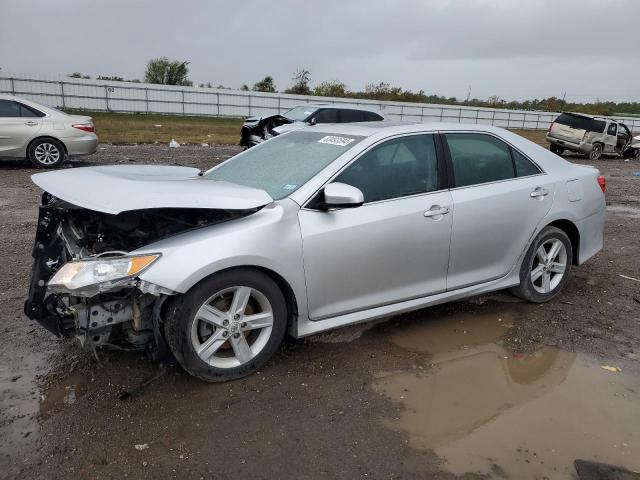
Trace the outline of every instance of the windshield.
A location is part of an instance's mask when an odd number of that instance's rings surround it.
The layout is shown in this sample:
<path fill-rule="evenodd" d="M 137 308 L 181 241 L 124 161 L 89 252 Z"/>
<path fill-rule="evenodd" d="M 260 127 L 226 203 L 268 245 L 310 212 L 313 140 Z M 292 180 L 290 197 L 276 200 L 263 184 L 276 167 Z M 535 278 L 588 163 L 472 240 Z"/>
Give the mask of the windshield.
<path fill-rule="evenodd" d="M 296 121 L 304 121 L 319 108 L 312 106 L 298 106 L 284 113 L 283 116 L 291 120 Z"/>
<path fill-rule="evenodd" d="M 230 182 L 264 190 L 275 200 L 287 197 L 341 155 L 361 141 L 365 137 L 350 135 L 338 136 L 319 132 L 296 131 L 275 137 L 236 156 L 207 172 L 204 176 L 209 179 Z"/>

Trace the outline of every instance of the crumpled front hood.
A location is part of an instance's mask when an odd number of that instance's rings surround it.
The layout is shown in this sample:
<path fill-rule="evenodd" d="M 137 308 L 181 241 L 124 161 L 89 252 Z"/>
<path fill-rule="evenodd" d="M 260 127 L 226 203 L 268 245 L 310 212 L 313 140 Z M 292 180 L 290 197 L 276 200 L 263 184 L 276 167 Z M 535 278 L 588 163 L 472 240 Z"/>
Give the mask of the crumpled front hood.
<path fill-rule="evenodd" d="M 105 213 L 116 214 L 126 211 L 156 208 L 183 208 L 239 210 L 257 208 L 271 203 L 273 199 L 264 190 L 256 189 L 232 183 L 211 180 L 198 176 L 199 170 L 195 168 L 171 166 L 140 165 L 142 166 L 102 166 L 77 168 L 36 174 L 31 177 L 36 185 L 58 198 L 77 206 Z"/>

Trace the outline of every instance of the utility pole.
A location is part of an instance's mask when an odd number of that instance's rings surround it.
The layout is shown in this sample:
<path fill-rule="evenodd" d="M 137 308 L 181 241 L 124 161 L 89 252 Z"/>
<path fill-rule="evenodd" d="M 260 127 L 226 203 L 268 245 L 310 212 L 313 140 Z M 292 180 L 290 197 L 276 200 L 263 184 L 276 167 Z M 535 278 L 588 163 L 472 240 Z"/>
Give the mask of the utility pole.
<path fill-rule="evenodd" d="M 471 85 L 469 85 L 468 90 L 467 96 L 465 102 L 465 104 L 468 103 L 471 95 Z"/>
<path fill-rule="evenodd" d="M 561 110 L 564 110 L 565 105 L 566 91 L 563 94 L 563 95 L 561 103 Z"/>

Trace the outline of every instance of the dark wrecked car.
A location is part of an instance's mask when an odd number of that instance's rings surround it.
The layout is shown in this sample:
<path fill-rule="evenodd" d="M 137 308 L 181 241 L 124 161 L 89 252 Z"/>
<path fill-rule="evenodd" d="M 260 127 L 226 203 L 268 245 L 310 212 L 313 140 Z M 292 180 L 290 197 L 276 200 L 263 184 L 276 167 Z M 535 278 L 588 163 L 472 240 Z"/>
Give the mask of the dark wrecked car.
<path fill-rule="evenodd" d="M 246 119 L 241 129 L 241 136 L 240 145 L 246 148 L 254 146 L 276 135 L 308 125 L 334 123 L 349 123 L 383 121 L 387 119 L 380 110 L 361 106 L 339 105 L 310 104 L 310 105 L 297 106 L 281 115 L 274 115 L 263 117 L 250 117 Z"/>

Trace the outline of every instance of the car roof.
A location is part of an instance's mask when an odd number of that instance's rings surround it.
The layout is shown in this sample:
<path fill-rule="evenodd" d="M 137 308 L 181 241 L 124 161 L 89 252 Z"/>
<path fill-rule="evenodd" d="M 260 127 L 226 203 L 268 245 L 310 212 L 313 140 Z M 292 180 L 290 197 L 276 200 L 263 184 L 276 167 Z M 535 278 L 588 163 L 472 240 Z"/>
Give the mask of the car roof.
<path fill-rule="evenodd" d="M 367 122 L 332 124 L 318 124 L 310 126 L 306 126 L 296 131 L 311 131 L 332 134 L 342 134 L 369 137 L 375 135 L 379 135 L 385 137 L 405 133 L 447 131 L 470 131 L 494 133 L 503 136 L 507 130 L 497 127 L 486 125 L 454 123 L 432 122 L 385 121 L 383 122 Z"/>
<path fill-rule="evenodd" d="M 384 112 L 379 108 L 375 106 L 359 105 L 355 104 L 341 103 L 334 104 L 336 103 L 311 103 L 307 104 L 302 104 L 298 105 L 292 108 L 303 107 L 325 108 L 342 109 L 359 110 L 371 112 L 384 115 Z"/>

